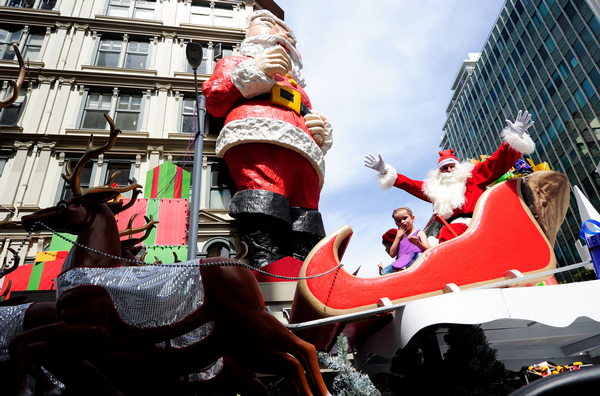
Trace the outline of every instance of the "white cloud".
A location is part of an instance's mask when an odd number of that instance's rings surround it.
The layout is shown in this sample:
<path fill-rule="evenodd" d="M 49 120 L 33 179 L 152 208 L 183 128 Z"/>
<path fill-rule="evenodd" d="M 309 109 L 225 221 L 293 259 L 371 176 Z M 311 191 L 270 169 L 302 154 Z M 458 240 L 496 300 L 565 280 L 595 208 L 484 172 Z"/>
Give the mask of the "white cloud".
<path fill-rule="evenodd" d="M 391 216 L 392 209 L 399 206 L 410 206 L 416 214 L 416 226 L 423 228 L 431 215 L 431 206 L 396 188 L 385 192 L 379 190 L 374 180 L 375 172 L 363 166 L 363 156 L 369 152 L 382 154 L 384 160 L 411 178 L 420 179 L 435 165 L 447 106 L 452 95 L 451 86 L 462 61 L 471 52 L 480 52 L 504 1 L 456 0 L 380 0 L 376 1 L 338 0 L 275 0 L 285 10 L 285 20 L 298 37 L 298 47 L 303 59 L 308 92 L 315 110 L 328 117 L 334 129 L 334 145 L 326 157 L 326 181 L 321 196 L 321 207 L 327 233 L 347 223 L 354 229 L 354 235 L 343 260 L 350 272 L 361 265 L 360 276 L 377 276 L 376 263 L 391 263 L 381 244 L 381 235 L 394 225 Z"/>

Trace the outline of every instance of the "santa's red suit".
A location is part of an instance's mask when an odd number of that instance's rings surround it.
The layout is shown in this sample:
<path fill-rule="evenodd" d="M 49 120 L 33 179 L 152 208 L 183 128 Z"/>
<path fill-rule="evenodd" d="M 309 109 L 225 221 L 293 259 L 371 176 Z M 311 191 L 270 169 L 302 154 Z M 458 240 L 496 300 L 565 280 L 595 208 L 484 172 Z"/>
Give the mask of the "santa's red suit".
<path fill-rule="evenodd" d="M 317 144 L 307 129 L 303 116 L 288 108 L 273 104 L 267 96 L 274 84 L 282 85 L 299 93 L 302 103 L 306 108 L 311 109 L 311 103 L 303 88 L 291 78 L 276 75 L 271 79 L 258 72 L 253 63 L 253 58 L 242 56 L 228 56 L 218 62 L 212 76 L 203 86 L 203 93 L 206 97 L 206 106 L 209 113 L 215 117 L 226 118 L 225 125 L 218 138 L 216 148 L 217 155 L 224 158 L 239 191 L 248 190 L 267 190 L 283 195 L 288 199 L 290 206 L 311 209 L 318 209 L 319 198 L 324 179 L 324 152 Z"/>
<path fill-rule="evenodd" d="M 449 222 L 452 229 L 459 235 L 465 232 L 468 227 L 468 220 L 472 215 L 478 200 L 488 186 L 510 170 L 523 153 L 532 153 L 536 145 L 527 134 L 520 136 L 512 132 L 507 128 L 502 132 L 505 140 L 497 151 L 483 162 L 475 165 L 466 181 L 466 188 L 464 194 L 464 205 L 454 209 L 453 214 L 443 216 Z M 399 188 L 424 201 L 435 203 L 425 192 L 427 188 L 426 182 L 411 179 L 399 173 L 390 165 L 386 165 L 387 172 L 378 179 L 383 189 L 393 186 Z M 443 226 L 438 235 L 440 243 L 455 237 L 452 232 Z"/>

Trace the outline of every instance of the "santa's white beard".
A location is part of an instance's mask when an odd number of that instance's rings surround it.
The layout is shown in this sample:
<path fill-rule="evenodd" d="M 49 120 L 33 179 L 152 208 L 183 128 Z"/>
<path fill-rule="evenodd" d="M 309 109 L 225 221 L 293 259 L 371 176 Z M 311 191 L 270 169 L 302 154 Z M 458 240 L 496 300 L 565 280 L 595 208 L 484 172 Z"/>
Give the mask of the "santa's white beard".
<path fill-rule="evenodd" d="M 447 219 L 452 216 L 454 210 L 460 208 L 464 205 L 465 201 L 466 183 L 474 167 L 473 163 L 461 163 L 456 165 L 456 169 L 452 172 L 446 173 L 441 173 L 438 168 L 429 172 L 423 186 L 423 191 L 433 203 L 433 212 Z"/>
<path fill-rule="evenodd" d="M 282 43 L 289 51 L 289 55 L 292 61 L 292 69 L 289 73 L 292 77 L 300 86 L 305 87 L 306 85 L 302 72 L 303 64 L 297 51 L 291 43 L 282 37 L 275 35 L 260 35 L 248 37 L 241 43 L 240 49 L 240 53 L 245 56 L 254 57 L 263 52 L 267 49 L 275 47 Z"/>

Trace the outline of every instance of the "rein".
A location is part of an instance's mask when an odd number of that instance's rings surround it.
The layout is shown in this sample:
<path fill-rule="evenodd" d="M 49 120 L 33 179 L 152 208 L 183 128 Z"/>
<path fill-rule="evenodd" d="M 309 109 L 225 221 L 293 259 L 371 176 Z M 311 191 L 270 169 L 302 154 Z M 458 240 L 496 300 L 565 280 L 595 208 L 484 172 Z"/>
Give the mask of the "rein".
<path fill-rule="evenodd" d="M 114 260 L 118 260 L 134 264 L 149 266 L 157 266 L 188 267 L 195 266 L 206 267 L 229 266 L 237 266 L 244 267 L 252 271 L 254 271 L 273 277 L 286 280 L 305 280 L 317 278 L 328 274 L 343 266 L 342 263 L 323 273 L 306 277 L 291 277 L 273 274 L 253 267 L 247 264 L 237 261 L 223 261 L 207 263 L 201 262 L 197 264 L 180 264 L 176 263 L 168 264 L 150 264 L 135 260 L 114 256 L 86 246 L 81 244 L 76 241 L 72 241 L 39 221 L 36 221 L 26 237 L 17 250 L 17 254 L 19 252 L 30 237 L 37 225 L 40 225 L 55 235 L 76 246 L 89 251 Z M 10 262 L 12 264 L 12 258 Z"/>

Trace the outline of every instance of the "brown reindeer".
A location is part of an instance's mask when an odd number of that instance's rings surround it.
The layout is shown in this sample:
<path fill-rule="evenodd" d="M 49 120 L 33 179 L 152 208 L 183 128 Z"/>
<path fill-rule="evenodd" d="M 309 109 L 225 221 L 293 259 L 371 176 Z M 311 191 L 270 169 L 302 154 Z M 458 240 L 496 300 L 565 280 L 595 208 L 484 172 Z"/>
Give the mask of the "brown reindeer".
<path fill-rule="evenodd" d="M 204 299 L 201 307 L 184 319 L 170 325 L 144 329 L 127 326 L 119 317 L 105 289 L 97 286 L 79 286 L 62 293 L 57 302 L 58 322 L 22 332 L 15 337 L 10 345 L 10 356 L 15 365 L 15 378 L 19 396 L 31 396 L 25 377 L 29 345 L 36 343 L 48 343 L 61 349 L 63 360 L 89 383 L 99 384 L 88 388 L 102 389 L 103 394 L 124 395 L 95 367 L 89 363 L 88 358 L 112 352 L 123 353 L 186 334 L 211 321 L 216 323 L 222 338 L 237 348 L 229 355 L 249 369 L 257 368 L 259 372 L 285 373 L 292 382 L 298 395 L 312 395 L 305 373 L 315 387 L 316 394 L 322 396 L 328 394 L 319 369 L 314 346 L 296 337 L 273 316 L 266 311 L 261 292 L 251 271 L 232 259 L 218 258 L 202 260 L 199 266 L 204 290 Z M 23 218 L 23 226 L 29 230 L 40 224 L 59 232 L 67 232 L 78 235 L 76 244 L 70 252 L 70 269 L 121 267 L 121 244 L 114 215 L 119 203 L 106 204 L 122 192 L 141 187 L 136 184 L 121 188 L 106 187 L 81 189 L 78 182 L 82 167 L 92 156 L 110 150 L 119 132 L 110 118 L 106 116 L 112 129 L 109 143 L 99 150 L 94 150 L 91 141 L 86 152 L 72 172 L 67 164 L 67 175 L 63 176 L 78 194 L 74 198 L 61 201 L 54 207 L 42 210 Z M 225 345 L 205 340 L 198 349 L 219 351 Z M 226 354 L 213 352 L 221 356 Z"/>

